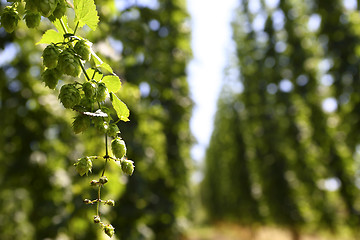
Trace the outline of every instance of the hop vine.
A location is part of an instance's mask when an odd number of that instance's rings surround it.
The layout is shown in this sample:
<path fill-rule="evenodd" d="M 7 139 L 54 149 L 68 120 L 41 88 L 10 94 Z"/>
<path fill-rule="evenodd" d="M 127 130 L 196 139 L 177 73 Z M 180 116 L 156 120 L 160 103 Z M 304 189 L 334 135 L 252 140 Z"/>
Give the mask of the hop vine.
<path fill-rule="evenodd" d="M 92 49 L 92 42 L 76 34 L 78 29 L 86 25 L 92 30 L 96 29 L 99 19 L 94 0 L 76 0 L 72 2 L 64 0 L 15 0 L 1 12 L 1 25 L 7 32 L 11 33 L 16 30 L 19 21 L 24 20 L 28 28 L 35 28 L 39 26 L 42 17 L 47 18 L 54 24 L 56 30 L 50 29 L 43 34 L 42 39 L 36 44 L 47 44 L 43 51 L 42 56 L 44 68 L 41 78 L 45 85 L 51 89 L 58 88 L 59 83 L 66 75 L 70 77 L 72 82 L 61 86 L 58 98 L 64 108 L 72 110 L 77 113 L 72 125 L 75 134 L 86 132 L 89 128 L 94 127 L 105 136 L 105 156 L 84 156 L 74 163 L 74 167 L 80 176 L 87 175 L 92 172 L 93 161 L 104 161 L 104 165 L 98 180 L 92 180 L 88 185 L 97 187 L 97 199 L 84 199 L 84 204 L 96 205 L 96 213 L 92 221 L 99 225 L 110 238 L 114 235 L 115 229 L 111 224 L 102 222 L 100 214 L 100 204 L 115 206 L 115 201 L 111 199 L 105 200 L 101 199 L 101 190 L 109 180 L 106 176 L 106 166 L 109 161 L 119 162 L 123 173 L 130 176 L 134 171 L 134 162 L 126 157 L 127 150 L 125 141 L 121 138 L 119 129 L 117 125 L 119 121 L 129 121 L 129 111 L 125 103 L 121 101 L 115 93 L 121 88 L 121 80 L 113 71 L 111 67 L 99 58 Z M 66 15 L 68 11 L 75 11 L 75 29 L 71 29 L 67 24 L 68 20 Z M 110 111 L 104 104 L 109 99 L 116 114 L 116 120 L 111 116 Z M 111 142 L 112 156 L 109 152 L 109 138 L 113 138 Z M 108 72 L 107 76 L 102 72 Z"/>

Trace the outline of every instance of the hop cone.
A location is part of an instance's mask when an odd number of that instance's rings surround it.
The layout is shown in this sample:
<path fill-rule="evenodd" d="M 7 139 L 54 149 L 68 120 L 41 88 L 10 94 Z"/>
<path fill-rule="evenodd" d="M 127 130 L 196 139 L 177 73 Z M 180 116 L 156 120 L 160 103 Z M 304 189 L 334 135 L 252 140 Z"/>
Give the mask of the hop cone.
<path fill-rule="evenodd" d="M 59 73 L 57 69 L 55 68 L 51 69 L 46 69 L 41 76 L 43 80 L 44 81 L 46 86 L 47 86 L 51 89 L 55 89 L 56 86 L 58 82 L 59 77 Z"/>
<path fill-rule="evenodd" d="M 65 108 L 71 108 L 78 104 L 79 103 L 81 98 L 80 93 L 80 92 L 75 86 L 71 84 L 66 84 L 68 85 L 63 85 L 60 90 L 59 98 Z"/>
<path fill-rule="evenodd" d="M 87 98 L 93 98 L 95 96 L 96 92 L 96 83 L 90 81 L 83 83 L 83 89 L 84 93 Z"/>
<path fill-rule="evenodd" d="M 42 55 L 43 57 L 43 62 L 46 67 L 50 68 L 54 68 L 57 66 L 58 62 L 59 54 L 60 54 L 59 50 L 55 45 L 51 44 L 52 45 L 48 45 L 44 50 Z"/>
<path fill-rule="evenodd" d="M 87 172 L 91 172 L 92 166 L 92 162 L 90 158 L 89 157 L 85 157 L 80 159 L 73 165 L 76 167 L 76 171 L 81 175 L 79 176 L 84 176 L 82 175 L 89 173 Z"/>
<path fill-rule="evenodd" d="M 110 238 L 114 235 L 115 231 L 114 232 L 115 228 L 110 224 L 104 226 L 104 231 Z"/>
<path fill-rule="evenodd" d="M 73 123 L 73 129 L 75 133 L 76 134 L 80 133 L 86 130 L 90 125 L 90 119 L 86 116 L 84 115 L 80 115 L 76 117 Z"/>
<path fill-rule="evenodd" d="M 105 84 L 103 83 L 98 83 L 96 98 L 98 102 L 102 102 L 105 101 L 107 94 L 107 88 Z"/>
<path fill-rule="evenodd" d="M 35 28 L 39 26 L 41 19 L 41 15 L 37 12 L 27 12 L 27 13 L 24 18 L 27 26 L 29 28 Z"/>
<path fill-rule="evenodd" d="M 38 9 L 41 14 L 45 17 L 49 17 L 53 12 L 55 9 L 57 5 L 57 1 L 55 0 L 41 0 L 39 1 L 38 2 Z"/>
<path fill-rule="evenodd" d="M 90 43 L 84 40 L 80 40 L 75 44 L 74 48 L 76 52 L 81 58 L 82 59 L 88 61 L 90 60 L 91 54 Z"/>
<path fill-rule="evenodd" d="M 126 146 L 124 141 L 119 138 L 115 138 L 112 142 L 111 145 L 112 151 L 115 156 L 120 159 L 124 157 L 126 153 Z"/>
<path fill-rule="evenodd" d="M 133 174 L 134 170 L 134 168 L 133 161 L 129 160 L 123 160 L 121 163 L 121 168 L 124 173 L 130 176 Z"/>
<path fill-rule="evenodd" d="M 111 124 L 110 124 L 107 130 L 107 132 L 108 136 L 112 137 L 116 137 L 118 133 L 120 133 L 118 126 L 114 123 L 113 123 Z"/>
<path fill-rule="evenodd" d="M 81 69 L 80 65 L 79 60 L 70 50 L 64 50 L 59 56 L 58 62 L 59 68 L 62 72 L 68 75 L 76 77 L 80 75 Z"/>
<path fill-rule="evenodd" d="M 58 0 L 57 6 L 56 7 L 53 12 L 53 17 L 56 19 L 60 19 L 65 15 L 67 8 L 67 3 L 63 0 Z"/>
<path fill-rule="evenodd" d="M 20 19 L 18 12 L 12 7 L 8 6 L 7 5 L 4 10 L 1 17 L 1 24 L 7 32 L 11 33 L 12 32 L 16 29 L 18 22 Z"/>

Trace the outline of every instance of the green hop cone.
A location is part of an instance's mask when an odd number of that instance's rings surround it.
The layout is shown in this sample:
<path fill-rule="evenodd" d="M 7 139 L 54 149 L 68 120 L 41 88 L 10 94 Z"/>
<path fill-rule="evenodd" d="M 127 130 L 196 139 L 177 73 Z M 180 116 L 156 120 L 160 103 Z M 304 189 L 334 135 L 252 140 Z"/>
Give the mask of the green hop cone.
<path fill-rule="evenodd" d="M 92 162 L 90 158 L 88 157 L 84 157 L 77 160 L 79 161 L 75 163 L 74 166 L 76 167 L 76 171 L 78 172 L 80 176 L 84 176 L 82 175 L 89 173 L 87 172 L 91 172 L 92 168 Z"/>
<path fill-rule="evenodd" d="M 59 78 L 59 73 L 57 69 L 55 68 L 53 69 L 47 69 L 43 72 L 41 76 L 43 80 L 44 81 L 46 86 L 47 86 L 51 89 L 55 89 L 55 88 L 57 85 Z"/>
<path fill-rule="evenodd" d="M 37 1 L 38 5 L 37 4 L 38 10 L 44 17 L 48 17 L 52 14 L 55 9 L 57 5 L 57 1 L 55 0 L 39 0 L 41 1 Z"/>
<path fill-rule="evenodd" d="M 86 61 L 89 61 L 91 56 L 91 43 L 87 41 L 83 40 L 80 40 L 75 44 L 74 49 L 75 51 L 81 58 L 82 59 Z"/>
<path fill-rule="evenodd" d="M 58 0 L 57 5 L 53 12 L 53 17 L 57 19 L 61 19 L 65 14 L 67 9 L 67 4 L 65 0 Z"/>
<path fill-rule="evenodd" d="M 51 44 L 52 45 L 48 45 L 44 50 L 42 55 L 43 59 L 43 63 L 46 67 L 50 68 L 54 68 L 57 66 L 58 62 L 58 60 L 60 52 L 58 48 L 55 45 Z"/>
<path fill-rule="evenodd" d="M 35 28 L 39 26 L 41 20 L 41 16 L 40 13 L 36 12 L 32 12 L 28 11 L 24 17 L 26 24 L 28 28 Z"/>
<path fill-rule="evenodd" d="M 133 161 L 129 160 L 126 159 L 121 162 L 121 168 L 124 173 L 130 176 L 133 174 L 134 170 L 135 167 L 133 163 L 134 163 Z"/>
<path fill-rule="evenodd" d="M 115 231 L 113 230 L 115 230 L 113 226 L 110 224 L 108 224 L 104 226 L 104 231 L 110 238 L 114 235 Z"/>
<path fill-rule="evenodd" d="M 126 147 L 126 146 L 124 141 L 118 137 L 113 140 L 112 139 L 111 146 L 113 154 L 117 157 L 116 158 L 122 159 L 125 155 L 127 150 Z"/>
<path fill-rule="evenodd" d="M 90 98 L 90 99 L 94 97 L 96 93 L 96 87 L 97 87 L 96 83 L 90 81 L 83 83 L 83 90 L 86 97 L 86 98 Z"/>
<path fill-rule="evenodd" d="M 96 100 L 99 102 L 101 102 L 105 101 L 107 94 L 107 88 L 105 84 L 103 83 L 98 83 L 96 96 Z"/>
<path fill-rule="evenodd" d="M 120 134 L 120 131 L 118 127 L 115 123 L 111 123 L 113 124 L 110 124 L 107 130 L 107 135 L 111 137 L 116 137 L 119 132 Z"/>
<path fill-rule="evenodd" d="M 59 69 L 65 74 L 75 77 L 77 77 L 80 75 L 81 71 L 81 67 L 79 61 L 79 60 L 71 50 L 67 49 L 60 53 L 58 60 Z"/>
<path fill-rule="evenodd" d="M 107 130 L 109 126 L 108 122 L 101 117 L 95 117 L 94 119 L 94 123 L 95 127 L 101 131 L 102 133 L 106 133 Z"/>
<path fill-rule="evenodd" d="M 77 134 L 85 131 L 90 125 L 90 120 L 87 116 L 83 115 L 78 115 L 75 119 L 72 126 L 73 128 L 74 133 Z"/>
<path fill-rule="evenodd" d="M 85 97 L 81 98 L 81 100 L 79 104 L 80 105 L 86 109 L 86 110 L 91 111 L 94 105 L 94 99 L 89 98 Z"/>
<path fill-rule="evenodd" d="M 14 7 L 8 6 L 3 10 L 3 12 L 1 18 L 1 24 L 7 32 L 11 33 L 12 32 L 16 29 L 18 22 L 20 19 L 20 17 L 18 13 L 15 9 Z"/>
<path fill-rule="evenodd" d="M 37 12 L 38 11 L 37 4 L 37 0 L 26 0 L 26 2 L 25 9 L 29 11 Z"/>
<path fill-rule="evenodd" d="M 71 108 L 78 104 L 79 103 L 81 98 L 80 95 L 80 91 L 72 84 L 66 84 L 61 87 L 59 97 L 60 101 L 61 101 L 65 108 Z"/>

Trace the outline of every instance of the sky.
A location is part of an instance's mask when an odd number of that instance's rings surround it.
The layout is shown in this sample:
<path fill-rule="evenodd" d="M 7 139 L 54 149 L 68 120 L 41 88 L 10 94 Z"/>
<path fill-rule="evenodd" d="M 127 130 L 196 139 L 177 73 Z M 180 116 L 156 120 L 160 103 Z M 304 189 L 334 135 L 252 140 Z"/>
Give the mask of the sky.
<path fill-rule="evenodd" d="M 191 17 L 191 26 L 192 36 L 191 43 L 193 54 L 193 58 L 188 67 L 188 80 L 191 91 L 191 96 L 195 104 L 192 117 L 190 123 L 191 130 L 197 142 L 192 149 L 192 156 L 196 161 L 201 162 L 204 157 L 206 148 L 209 142 L 213 128 L 213 124 L 217 101 L 221 87 L 222 80 L 224 79 L 224 69 L 228 64 L 227 60 L 233 45 L 231 39 L 231 22 L 234 10 L 239 0 L 224 0 L 220 2 L 213 0 L 203 1 L 205 0 L 187 0 L 188 11 Z"/>

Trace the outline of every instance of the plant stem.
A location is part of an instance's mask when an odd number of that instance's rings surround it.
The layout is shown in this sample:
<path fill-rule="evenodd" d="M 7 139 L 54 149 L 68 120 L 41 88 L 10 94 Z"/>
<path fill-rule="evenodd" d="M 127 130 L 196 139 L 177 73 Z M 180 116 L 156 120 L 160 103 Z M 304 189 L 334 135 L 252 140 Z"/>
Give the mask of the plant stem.
<path fill-rule="evenodd" d="M 89 80 L 90 82 L 90 79 L 86 72 L 86 71 L 80 59 L 78 59 L 80 65 L 85 76 L 88 82 Z"/>
<path fill-rule="evenodd" d="M 79 23 L 79 21 L 78 21 L 75 28 L 74 33 L 75 36 Z"/>
<path fill-rule="evenodd" d="M 62 19 L 60 19 L 60 23 L 62 27 L 65 34 L 67 34 L 66 28 Z"/>
<path fill-rule="evenodd" d="M 96 213 L 97 211 L 97 216 L 101 217 L 100 216 L 99 208 L 100 204 L 100 200 L 101 194 L 100 195 L 101 190 L 101 186 L 99 186 L 98 189 L 98 195 L 97 208 Z"/>

